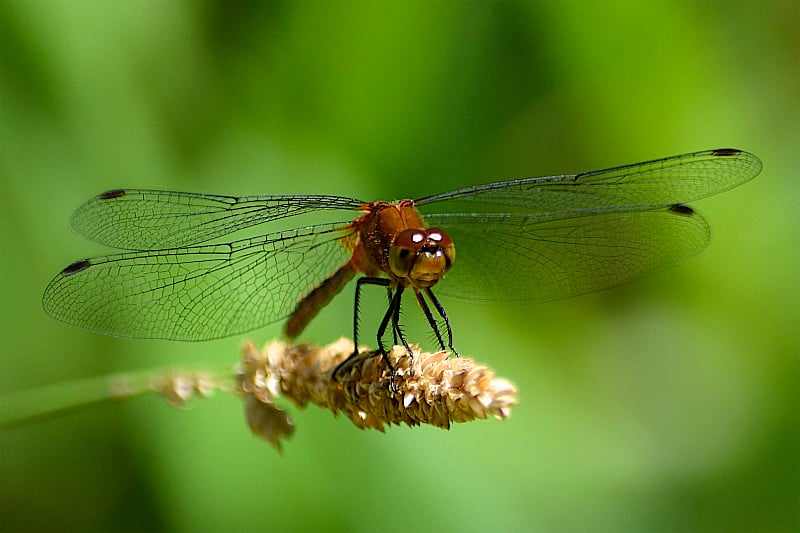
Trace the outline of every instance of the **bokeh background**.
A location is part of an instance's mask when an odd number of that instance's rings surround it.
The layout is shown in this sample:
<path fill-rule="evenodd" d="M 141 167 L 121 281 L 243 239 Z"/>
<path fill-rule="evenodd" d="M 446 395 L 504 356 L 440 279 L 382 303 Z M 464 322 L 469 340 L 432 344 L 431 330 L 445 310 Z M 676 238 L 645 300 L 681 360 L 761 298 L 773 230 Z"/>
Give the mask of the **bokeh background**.
<path fill-rule="evenodd" d="M 58 323 L 41 312 L 40 296 L 50 278 L 71 261 L 105 251 L 70 231 L 67 217 L 82 201 L 108 188 L 147 187 L 227 194 L 330 193 L 369 199 L 411 197 L 498 179 L 591 170 L 702 149 L 733 146 L 759 154 L 765 165 L 759 178 L 737 189 L 694 205 L 712 224 L 713 242 L 702 255 L 667 271 L 615 290 L 547 304 L 510 307 L 446 301 L 460 349 L 516 383 L 522 401 L 508 421 L 483 421 L 442 429 L 394 427 L 384 434 L 362 430 L 315 407 L 293 412 L 298 430 L 281 455 L 247 432 L 238 400 L 221 395 L 176 411 L 154 396 L 110 403 L 4 431 L 0 437 L 0 526 L 2 530 L 236 531 L 513 530 L 552 531 L 796 531 L 800 524 L 798 182 L 800 143 L 800 9 L 795 1 L 438 2 L 12 1 L 0 2 L 0 244 L 1 392 L 160 366 L 234 363 L 242 338 L 194 344 L 107 338 Z M 303 339 L 324 344 L 350 332 L 351 287 L 317 318 Z M 248 335 L 259 344 L 279 335 L 278 323 Z"/>

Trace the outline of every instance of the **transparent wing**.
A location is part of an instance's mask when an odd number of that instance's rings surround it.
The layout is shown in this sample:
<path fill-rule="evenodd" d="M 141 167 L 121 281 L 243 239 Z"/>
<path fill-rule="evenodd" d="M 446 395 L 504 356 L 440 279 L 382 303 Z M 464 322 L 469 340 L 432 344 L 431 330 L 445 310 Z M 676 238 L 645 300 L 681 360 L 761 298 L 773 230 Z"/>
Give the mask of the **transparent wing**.
<path fill-rule="evenodd" d="M 238 197 L 139 189 L 119 189 L 106 192 L 91 199 L 77 209 L 70 220 L 74 229 L 93 241 L 118 249 L 143 250 L 180 247 L 205 242 L 247 227 L 283 218 L 320 210 L 352 210 L 361 208 L 363 202 L 348 197 L 291 195 L 283 196 L 248 196 Z"/>
<path fill-rule="evenodd" d="M 707 197 L 728 190 L 754 178 L 761 171 L 761 161 L 752 154 L 737 149 L 718 149 L 681 155 L 599 171 L 568 175 L 530 178 L 473 186 L 422 198 L 415 202 L 426 213 L 425 206 L 432 204 L 436 212 L 460 213 L 466 212 L 544 213 L 616 208 L 633 209 L 645 209 L 680 204 Z"/>
<path fill-rule="evenodd" d="M 296 229 L 223 244 L 118 254 L 79 261 L 66 268 L 51 281 L 44 294 L 43 305 L 48 314 L 67 323 L 102 333 L 128 337 L 185 340 L 208 340 L 245 332 L 288 316 L 301 296 L 347 261 L 350 255 L 340 242 L 351 230 L 340 225 L 321 225 Z"/>
<path fill-rule="evenodd" d="M 425 218 L 432 225 L 449 233 L 456 245 L 456 262 L 436 288 L 437 293 L 463 299 L 490 301 L 546 301 L 574 296 L 619 285 L 678 262 L 701 251 L 709 241 L 709 229 L 705 219 L 684 205 L 641 211 L 584 212 L 534 215 L 492 214 L 431 215 Z"/>

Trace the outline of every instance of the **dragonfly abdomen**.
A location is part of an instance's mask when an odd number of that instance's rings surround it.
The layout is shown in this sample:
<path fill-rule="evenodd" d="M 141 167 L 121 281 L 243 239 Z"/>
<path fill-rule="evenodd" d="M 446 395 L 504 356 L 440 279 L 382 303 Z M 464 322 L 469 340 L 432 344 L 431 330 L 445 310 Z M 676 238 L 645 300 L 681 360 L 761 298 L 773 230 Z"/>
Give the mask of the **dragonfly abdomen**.
<path fill-rule="evenodd" d="M 324 280 L 301 299 L 287 321 L 284 327 L 284 335 L 289 339 L 293 339 L 300 335 L 309 323 L 318 313 L 324 307 L 330 302 L 355 275 L 356 271 L 351 261 L 347 261 L 333 274 Z"/>

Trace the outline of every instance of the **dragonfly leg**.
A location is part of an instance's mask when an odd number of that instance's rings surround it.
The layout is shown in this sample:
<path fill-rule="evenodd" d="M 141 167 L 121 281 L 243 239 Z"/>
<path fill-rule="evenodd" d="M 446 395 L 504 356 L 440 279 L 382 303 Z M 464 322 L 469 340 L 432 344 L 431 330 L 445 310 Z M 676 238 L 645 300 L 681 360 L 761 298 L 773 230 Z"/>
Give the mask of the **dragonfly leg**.
<path fill-rule="evenodd" d="M 392 305 L 393 295 L 391 288 L 387 287 L 387 291 L 388 301 L 390 306 Z M 393 327 L 393 345 L 397 345 L 398 343 L 398 333 L 397 329 Z M 399 308 L 398 311 L 399 313 Z"/>
<path fill-rule="evenodd" d="M 446 350 L 445 344 L 437 323 L 423 295 L 415 288 L 415 295 L 420 306 L 427 320 L 437 339 L 442 350 Z"/>
<path fill-rule="evenodd" d="M 436 297 L 430 288 L 426 288 L 425 292 L 433 304 L 437 311 L 443 319 L 445 323 L 448 337 L 448 346 L 452 353 L 458 357 L 459 355 L 458 351 L 453 346 L 452 328 L 444 307 Z M 441 336 L 439 339 L 441 344 Z M 442 345 L 443 349 L 444 345 Z"/>
<path fill-rule="evenodd" d="M 390 280 L 385 278 L 363 277 L 357 280 L 354 303 L 353 335 L 354 345 L 354 355 L 358 355 L 358 332 L 360 308 L 360 293 L 362 285 L 373 285 L 386 286 L 391 295 L 391 289 L 389 288 Z M 391 307 L 392 301 L 390 297 L 389 303 Z"/>
<path fill-rule="evenodd" d="M 399 390 L 395 385 L 396 369 L 389 359 L 388 354 L 382 340 L 391 319 L 393 331 L 398 334 L 403 344 L 406 348 L 411 358 L 411 363 L 413 363 L 413 354 L 399 326 L 399 310 L 404 287 L 400 284 L 395 292 L 388 308 L 379 326 L 377 333 L 377 342 L 382 357 L 384 361 L 389 368 L 391 373 L 391 387 L 394 392 L 398 394 Z"/>
<path fill-rule="evenodd" d="M 332 373 L 332 379 L 338 380 L 339 373 L 346 367 L 350 366 L 359 355 L 358 346 L 358 336 L 360 301 L 360 293 L 362 285 L 373 285 L 386 286 L 391 295 L 391 289 L 389 288 L 390 280 L 385 278 L 363 277 L 357 280 L 354 304 L 353 334 L 354 346 L 354 352 L 346 359 L 338 364 L 334 369 Z M 389 306 L 380 324 L 377 337 L 378 343 L 378 350 L 384 360 L 387 364 L 391 371 L 392 381 L 392 387 L 397 393 L 394 383 L 395 370 L 388 358 L 388 352 L 383 344 L 382 339 L 390 320 L 392 320 L 393 326 L 393 331 L 395 331 L 395 321 L 391 319 L 395 313 L 395 299 L 399 306 L 399 296 L 397 293 L 389 302 Z"/>
<path fill-rule="evenodd" d="M 414 359 L 413 351 L 406 339 L 400 323 L 401 299 L 396 295 L 397 300 L 394 306 L 394 314 L 392 319 L 393 325 L 393 330 L 396 336 L 398 336 L 401 342 L 406 349 L 410 359 L 410 371 L 413 375 L 413 357 Z M 398 285 L 398 292 L 402 293 L 404 287 Z M 394 344 L 397 344 L 396 340 Z"/>

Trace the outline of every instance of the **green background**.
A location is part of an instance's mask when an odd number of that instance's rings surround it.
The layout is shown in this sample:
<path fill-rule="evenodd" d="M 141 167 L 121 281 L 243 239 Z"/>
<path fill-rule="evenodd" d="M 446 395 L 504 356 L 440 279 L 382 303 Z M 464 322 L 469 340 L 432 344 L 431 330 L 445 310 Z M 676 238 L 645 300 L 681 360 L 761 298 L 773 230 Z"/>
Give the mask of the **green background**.
<path fill-rule="evenodd" d="M 702 149 L 736 146 L 761 156 L 765 169 L 755 181 L 694 206 L 712 223 L 713 239 L 708 251 L 680 266 L 621 288 L 561 302 L 513 307 L 445 302 L 455 326 L 458 348 L 517 384 L 521 402 L 508 422 L 480 421 L 451 429 L 393 427 L 385 434 L 360 429 L 317 408 L 291 409 L 298 429 L 281 456 L 246 430 L 239 401 L 221 394 L 178 412 L 154 396 L 107 404 L 4 431 L 0 440 L 0 529 L 228 531 L 520 530 L 557 531 L 790 531 L 800 527 L 798 348 L 798 155 L 800 147 L 800 9 L 797 2 L 692 2 L 264 3 L 137 1 L 3 1 L 0 5 L 1 100 L 0 313 L 2 393 L 94 376 L 166 365 L 223 364 L 235 361 L 242 338 L 192 344 L 103 337 L 58 323 L 41 312 L 40 297 L 49 279 L 69 262 L 105 251 L 70 231 L 67 217 L 84 199 L 114 187 L 149 187 L 225 194 L 288 193 L 342 194 L 366 199 L 412 197 L 492 180 L 590 170 Z M 351 287 L 314 322 L 303 338 L 324 344 L 350 332 Z M 278 323 L 248 335 L 259 344 L 279 335 Z"/>

